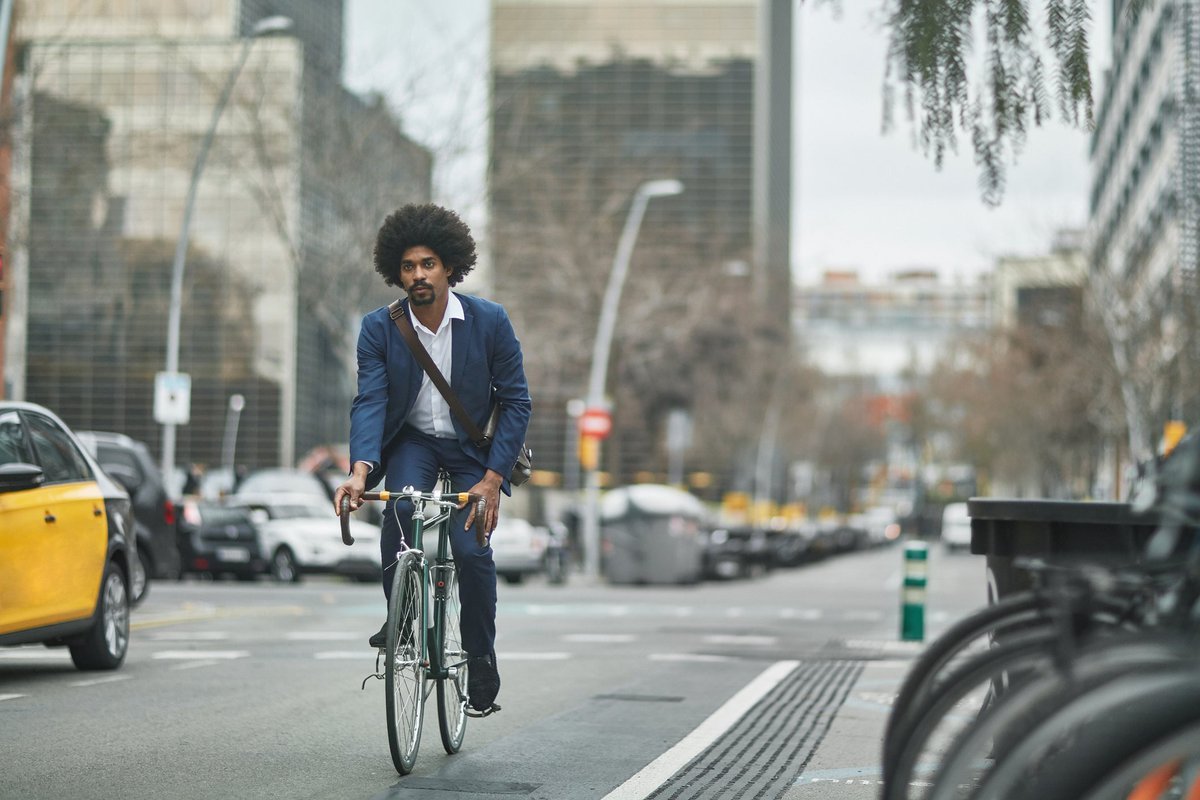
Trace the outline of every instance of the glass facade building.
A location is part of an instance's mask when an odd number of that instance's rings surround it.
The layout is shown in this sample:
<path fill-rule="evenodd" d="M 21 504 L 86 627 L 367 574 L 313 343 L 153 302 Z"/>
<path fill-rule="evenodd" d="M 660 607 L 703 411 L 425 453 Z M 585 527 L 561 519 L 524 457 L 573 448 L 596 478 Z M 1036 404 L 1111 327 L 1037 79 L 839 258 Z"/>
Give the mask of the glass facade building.
<path fill-rule="evenodd" d="M 497 298 L 509 309 L 522 339 L 535 410 L 529 440 L 541 467 L 569 476 L 575 457 L 567 401 L 583 397 L 600 302 L 632 195 L 642 181 L 674 177 L 686 186 L 683 195 L 651 200 L 637 240 L 619 314 L 612 363 L 616 427 L 605 463 L 617 483 L 662 463 L 665 422 L 673 409 L 690 407 L 694 386 L 672 383 L 651 364 L 693 336 L 696 304 L 707 289 L 746 272 L 753 257 L 752 198 L 755 60 L 759 49 L 756 0 L 691 3 L 602 0 L 494 0 L 492 22 L 491 239 Z M 657 346 L 644 342 L 650 330 L 658 333 Z"/>
<path fill-rule="evenodd" d="M 380 101 L 358 98 L 340 86 L 343 3 L 329 0 L 111 0 L 107 2 L 39 0 L 18 4 L 16 29 L 20 50 L 14 142 L 14 211 L 8 247 L 12 298 L 5 376 L 14 396 L 46 404 L 75 428 L 123 431 L 157 449 L 161 432 L 152 415 L 154 374 L 164 368 L 172 264 L 192 172 L 222 88 L 246 54 L 199 180 L 185 269 L 180 368 L 192 377 L 191 421 L 178 429 L 177 463 L 217 463 L 230 395 L 245 396 L 236 460 L 249 466 L 291 464 L 312 447 L 345 442 L 354 383 L 354 341 L 360 314 L 389 300 L 369 263 L 374 234 L 384 215 L 401 203 L 429 199 L 432 157 L 406 137 Z M 248 38 L 257 20 L 282 13 L 292 24 L 280 36 Z"/>

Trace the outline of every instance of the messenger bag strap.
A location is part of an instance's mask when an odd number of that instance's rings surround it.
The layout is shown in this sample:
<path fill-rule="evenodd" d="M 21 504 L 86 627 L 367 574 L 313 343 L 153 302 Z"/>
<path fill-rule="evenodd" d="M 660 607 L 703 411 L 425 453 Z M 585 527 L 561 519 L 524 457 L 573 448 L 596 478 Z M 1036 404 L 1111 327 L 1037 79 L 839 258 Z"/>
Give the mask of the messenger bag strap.
<path fill-rule="evenodd" d="M 476 446 L 485 447 L 489 442 L 469 415 L 425 348 L 420 341 L 410 319 L 405 313 L 401 300 L 397 299 L 388 305 L 389 314 L 417 361 L 437 388 Z"/>

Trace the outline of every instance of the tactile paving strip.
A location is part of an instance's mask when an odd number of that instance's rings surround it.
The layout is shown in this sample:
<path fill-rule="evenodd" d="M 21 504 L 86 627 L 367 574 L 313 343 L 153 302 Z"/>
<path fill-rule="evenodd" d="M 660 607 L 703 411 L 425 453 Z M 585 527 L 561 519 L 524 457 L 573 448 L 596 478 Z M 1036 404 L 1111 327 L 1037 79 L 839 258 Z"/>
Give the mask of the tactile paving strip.
<path fill-rule="evenodd" d="M 837 712 L 863 668 L 860 661 L 816 661 L 802 663 L 721 737 L 647 797 L 657 800 L 736 800 L 740 798 L 777 798 L 782 796 L 801 773 L 827 733 Z"/>

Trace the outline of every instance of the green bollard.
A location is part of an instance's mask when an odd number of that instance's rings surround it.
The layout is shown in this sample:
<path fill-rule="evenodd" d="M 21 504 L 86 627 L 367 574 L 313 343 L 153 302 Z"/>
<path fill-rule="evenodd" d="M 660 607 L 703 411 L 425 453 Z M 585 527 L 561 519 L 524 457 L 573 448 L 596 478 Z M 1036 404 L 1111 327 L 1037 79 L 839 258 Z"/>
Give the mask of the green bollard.
<path fill-rule="evenodd" d="M 901 639 L 905 641 L 924 641 L 924 616 L 928 555 L 928 547 L 924 542 L 914 541 L 904 544 L 904 573 L 902 595 L 901 628 Z"/>

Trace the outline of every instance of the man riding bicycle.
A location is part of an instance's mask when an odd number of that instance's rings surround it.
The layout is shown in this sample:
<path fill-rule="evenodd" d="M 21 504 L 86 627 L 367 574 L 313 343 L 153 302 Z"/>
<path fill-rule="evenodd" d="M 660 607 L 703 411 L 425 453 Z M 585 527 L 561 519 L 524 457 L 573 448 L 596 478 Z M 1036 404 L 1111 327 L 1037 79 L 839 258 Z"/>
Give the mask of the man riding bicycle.
<path fill-rule="evenodd" d="M 511 494 L 508 479 L 525 438 L 531 407 L 520 345 L 504 308 L 493 302 L 449 291 L 469 273 L 477 261 L 475 243 L 466 224 L 454 212 L 431 204 L 407 204 L 386 218 L 378 234 L 374 252 L 375 268 L 389 286 L 399 285 L 408 295 L 401 305 L 419 339 L 470 416 L 482 430 L 494 404 L 499 404 L 499 416 L 490 446 L 481 449 L 470 438 L 412 352 L 385 306 L 364 316 L 357 345 L 358 391 L 351 409 L 350 451 L 351 475 L 334 493 L 335 513 L 346 496 L 354 510 L 362 506 L 362 494 L 383 479 L 389 492 L 412 486 L 421 491 L 432 491 L 439 468 L 450 474 L 453 490 L 480 494 L 485 500 L 484 519 L 477 519 L 474 504 L 457 512 L 451 528 L 451 546 L 459 578 L 463 645 L 471 657 L 468 673 L 470 704 L 478 711 L 490 711 L 501 684 L 495 661 L 496 572 L 489 538 L 499 519 L 499 492 Z M 384 594 L 389 597 L 401 537 L 408 538 L 413 505 L 405 500 L 386 510 L 381 537 Z M 386 624 L 368 640 L 372 647 L 386 646 Z"/>

